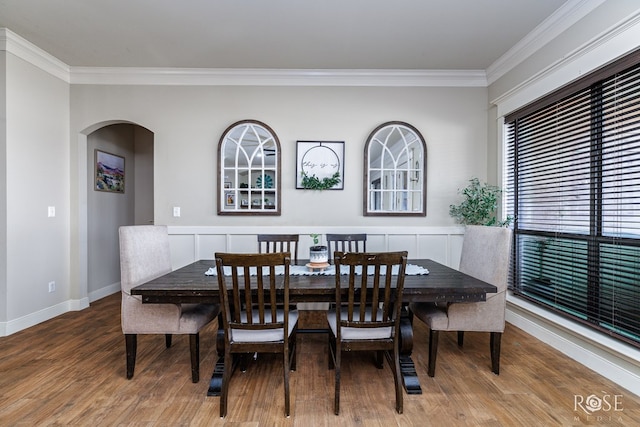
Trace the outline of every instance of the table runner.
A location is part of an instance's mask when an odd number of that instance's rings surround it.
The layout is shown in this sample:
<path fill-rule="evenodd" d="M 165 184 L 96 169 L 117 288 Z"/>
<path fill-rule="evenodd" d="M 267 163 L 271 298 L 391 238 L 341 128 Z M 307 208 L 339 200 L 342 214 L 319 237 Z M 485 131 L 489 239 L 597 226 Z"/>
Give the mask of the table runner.
<path fill-rule="evenodd" d="M 290 275 L 294 276 L 299 275 L 335 275 L 335 266 L 331 265 L 320 271 L 316 270 L 312 271 L 306 266 L 294 265 L 290 265 Z M 405 275 L 424 275 L 429 274 L 428 269 L 417 265 L 407 264 L 405 271 Z M 205 273 L 205 275 L 213 276 L 217 275 L 216 267 L 210 267 Z M 284 275 L 284 266 L 276 266 L 276 275 Z M 231 276 L 231 266 L 224 266 L 224 276 Z M 368 266 L 367 275 L 374 275 L 374 266 Z M 362 275 L 362 268 L 358 265 L 356 268 L 356 275 Z M 393 266 L 392 274 L 397 275 L 397 273 L 399 266 Z M 251 268 L 250 273 L 252 276 L 256 275 L 255 268 Z M 384 274 L 386 271 L 386 266 L 382 266 L 380 271 Z M 343 275 L 348 274 L 348 269 L 345 268 L 341 274 Z M 243 275 L 244 271 L 240 270 L 238 275 Z M 265 273 L 268 272 L 268 267 L 264 267 Z"/>

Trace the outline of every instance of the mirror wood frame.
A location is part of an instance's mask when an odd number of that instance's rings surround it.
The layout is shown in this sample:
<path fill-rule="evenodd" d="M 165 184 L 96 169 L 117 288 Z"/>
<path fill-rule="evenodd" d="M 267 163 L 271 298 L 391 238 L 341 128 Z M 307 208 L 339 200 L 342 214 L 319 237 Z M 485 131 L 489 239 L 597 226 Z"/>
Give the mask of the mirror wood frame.
<path fill-rule="evenodd" d="M 426 198 L 426 189 L 427 185 L 426 174 L 427 154 L 426 143 L 420 132 L 413 126 L 405 122 L 399 121 L 390 121 L 382 124 L 377 127 L 371 132 L 366 141 L 364 149 L 364 164 L 363 187 L 363 216 L 426 216 L 427 209 Z M 382 131 L 390 127 L 402 127 L 407 129 L 415 134 L 417 141 L 419 141 L 422 152 L 422 163 L 418 169 L 419 178 L 422 188 L 418 190 L 421 196 L 421 209 L 416 211 L 400 210 L 395 211 L 387 210 L 372 210 L 368 208 L 371 206 L 370 196 L 371 192 L 369 180 L 370 172 L 370 157 L 369 159 L 370 146 L 375 137 Z"/>
<path fill-rule="evenodd" d="M 277 135 L 272 128 L 262 122 L 255 120 L 241 120 L 230 125 L 223 133 L 218 143 L 217 156 L 218 176 L 217 197 L 218 215 L 281 216 L 281 200 L 282 196 L 281 185 L 281 146 Z M 225 141 L 234 130 L 241 126 L 250 126 L 252 125 L 263 128 L 271 137 L 275 146 L 275 166 L 272 170 L 274 174 L 273 180 L 275 185 L 272 189 L 260 188 L 251 186 L 254 179 L 250 178 L 252 171 L 265 171 L 264 160 L 261 167 L 253 167 L 253 163 L 247 166 L 248 180 L 249 187 L 241 187 L 237 181 L 232 181 L 233 187 L 225 188 L 225 171 L 234 169 L 237 175 L 237 162 L 235 168 L 224 166 L 224 151 Z M 253 207 L 253 197 L 254 193 L 262 193 L 262 198 L 259 209 Z M 265 204 L 264 199 L 267 192 L 275 197 L 275 202 L 272 208 Z M 227 193 L 232 194 L 235 207 L 231 209 L 226 205 Z M 246 192 L 247 198 L 247 204 L 245 208 L 240 197 Z"/>

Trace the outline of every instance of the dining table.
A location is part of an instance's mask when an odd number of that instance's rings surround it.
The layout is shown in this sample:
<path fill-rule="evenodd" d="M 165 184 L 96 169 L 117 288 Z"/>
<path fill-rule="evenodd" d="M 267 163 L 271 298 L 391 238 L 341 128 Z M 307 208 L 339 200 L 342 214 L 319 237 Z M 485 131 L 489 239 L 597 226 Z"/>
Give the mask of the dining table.
<path fill-rule="evenodd" d="M 411 354 L 413 347 L 413 319 L 407 304 L 414 302 L 457 303 L 478 302 L 486 300 L 486 294 L 497 292 L 497 287 L 430 259 L 415 259 L 408 261 L 402 297 L 403 309 L 401 320 L 399 345 L 401 369 L 404 387 L 408 394 L 421 394 L 422 390 Z M 215 260 L 210 259 L 199 260 L 132 288 L 131 294 L 140 296 L 143 303 L 219 303 L 218 279 L 215 273 Z M 317 302 L 335 302 L 336 279 L 331 267 L 323 271 L 308 270 L 308 273 L 299 273 L 305 270 L 306 260 L 300 260 L 299 266 L 292 266 L 291 271 L 296 270 L 296 275 L 290 272 L 289 283 L 290 303 Z M 207 394 L 211 396 L 219 396 L 222 384 L 222 377 L 224 362 L 224 332 L 221 319 L 218 318 L 218 333 L 216 342 L 218 358 L 210 382 Z M 346 283 L 343 289 L 346 295 Z"/>

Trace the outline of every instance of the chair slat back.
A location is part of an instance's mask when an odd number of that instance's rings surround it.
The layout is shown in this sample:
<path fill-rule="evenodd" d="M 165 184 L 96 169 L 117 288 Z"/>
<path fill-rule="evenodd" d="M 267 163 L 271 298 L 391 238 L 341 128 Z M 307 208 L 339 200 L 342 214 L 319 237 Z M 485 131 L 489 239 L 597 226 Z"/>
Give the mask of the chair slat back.
<path fill-rule="evenodd" d="M 288 325 L 289 297 L 289 278 L 290 256 L 289 252 L 277 252 L 275 253 L 250 254 L 216 253 L 215 256 L 219 288 L 225 329 L 229 328 L 262 330 L 283 328 L 286 332 Z M 276 315 L 277 308 L 284 309 L 284 318 L 279 320 Z M 231 276 L 224 276 L 224 267 L 231 267 Z M 277 267 L 282 267 L 282 271 L 278 271 Z"/>
<path fill-rule="evenodd" d="M 354 234 L 331 234 L 327 233 L 326 237 L 328 245 L 329 255 L 329 260 L 331 263 L 332 256 L 335 251 L 348 252 L 366 252 L 366 245 L 367 235 L 366 233 Z"/>
<path fill-rule="evenodd" d="M 257 234 L 258 246 L 258 253 L 288 252 L 293 255 L 293 260 L 294 264 L 298 262 L 298 248 L 299 234 Z"/>
<path fill-rule="evenodd" d="M 407 259 L 407 251 L 378 253 L 352 252 L 345 253 L 337 250 L 334 258 L 336 269 L 336 307 L 346 307 L 347 315 L 346 319 L 341 317 L 341 310 L 337 309 L 338 324 L 344 327 L 373 328 L 392 326 L 398 331 L 404 281 Z M 348 287 L 347 301 L 342 301 L 341 290 L 346 279 Z M 348 274 L 343 274 L 346 268 Z M 397 270 L 394 275 L 394 266 Z"/>

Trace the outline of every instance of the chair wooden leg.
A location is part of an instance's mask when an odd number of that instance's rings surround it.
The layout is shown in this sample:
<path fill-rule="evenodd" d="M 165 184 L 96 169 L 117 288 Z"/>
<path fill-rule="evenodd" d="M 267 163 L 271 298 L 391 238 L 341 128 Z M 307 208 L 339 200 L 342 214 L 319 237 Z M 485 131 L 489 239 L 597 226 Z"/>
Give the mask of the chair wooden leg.
<path fill-rule="evenodd" d="M 396 397 L 396 410 L 398 414 L 403 414 L 403 391 L 402 376 L 400 368 L 399 357 L 399 350 L 396 344 L 393 353 L 389 352 L 387 354 L 393 354 L 393 360 L 389 360 L 389 363 L 394 376 L 395 391 Z"/>
<path fill-rule="evenodd" d="M 297 348 L 297 332 L 295 328 L 289 338 L 290 355 L 289 356 L 290 360 L 290 364 L 289 368 L 292 372 L 296 370 L 297 356 L 296 358 Z"/>
<path fill-rule="evenodd" d="M 241 372 L 246 372 L 248 368 L 248 366 L 252 358 L 256 357 L 257 359 L 257 354 L 251 353 L 243 353 L 238 356 L 239 358 L 239 367 Z"/>
<path fill-rule="evenodd" d="M 335 364 L 336 344 L 336 340 L 331 331 L 328 334 L 329 338 L 328 339 L 328 367 L 330 370 L 335 368 Z"/>
<path fill-rule="evenodd" d="M 430 330 L 429 337 L 429 347 L 428 370 L 428 374 L 430 377 L 434 377 L 436 364 L 437 352 L 439 333 L 439 331 L 435 330 Z"/>
<path fill-rule="evenodd" d="M 341 350 L 340 345 L 336 343 L 335 358 L 335 392 L 334 409 L 335 415 L 339 415 L 340 405 L 340 385 L 341 363 Z"/>
<path fill-rule="evenodd" d="M 170 348 L 172 344 L 172 335 L 170 334 L 165 334 L 165 342 L 166 348 Z"/>
<path fill-rule="evenodd" d="M 191 364 L 192 382 L 195 383 L 199 382 L 199 334 L 198 333 L 194 334 L 190 334 L 190 352 Z"/>
<path fill-rule="evenodd" d="M 383 369 L 384 367 L 384 356 L 385 352 L 383 351 L 376 351 L 376 367 L 379 369 Z"/>
<path fill-rule="evenodd" d="M 457 335 L 458 346 L 461 347 L 463 346 L 464 338 L 464 331 L 459 331 L 458 330 Z"/>
<path fill-rule="evenodd" d="M 289 373 L 290 368 L 289 361 L 289 346 L 286 346 L 284 350 L 283 359 L 283 372 L 284 392 L 284 396 L 285 416 L 289 418 L 290 412 L 290 406 Z"/>
<path fill-rule="evenodd" d="M 125 334 L 126 363 L 126 378 L 129 379 L 133 378 L 134 373 L 136 357 L 137 349 L 137 334 Z"/>
<path fill-rule="evenodd" d="M 224 363 L 222 381 L 221 389 L 220 394 L 220 417 L 223 418 L 226 416 L 227 412 L 228 392 L 233 362 L 233 359 L 229 350 L 225 348 L 224 357 Z"/>
<path fill-rule="evenodd" d="M 492 371 L 497 375 L 499 375 L 500 365 L 500 358 L 501 342 L 502 332 L 490 332 L 490 347 L 491 355 Z"/>

